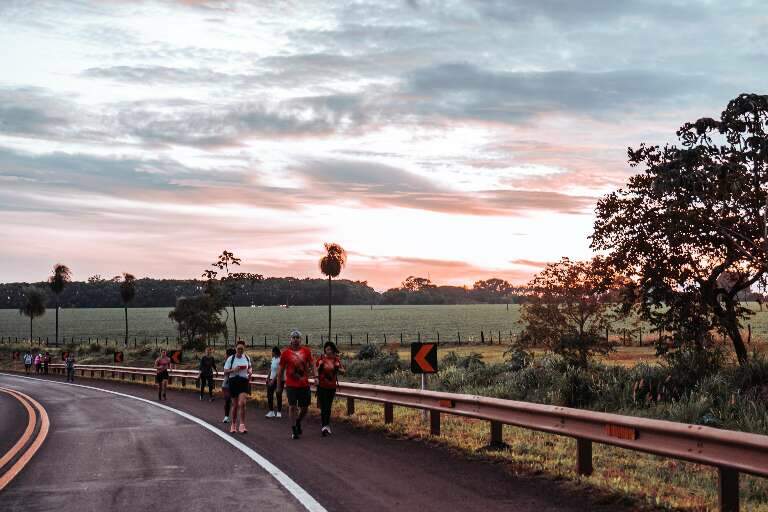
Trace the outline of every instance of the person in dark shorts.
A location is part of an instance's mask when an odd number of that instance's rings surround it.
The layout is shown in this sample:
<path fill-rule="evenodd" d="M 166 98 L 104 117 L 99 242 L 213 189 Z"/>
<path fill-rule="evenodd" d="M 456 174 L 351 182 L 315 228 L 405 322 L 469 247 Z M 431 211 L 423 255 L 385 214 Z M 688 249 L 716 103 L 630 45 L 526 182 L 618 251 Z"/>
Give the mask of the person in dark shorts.
<path fill-rule="evenodd" d="M 222 421 L 225 424 L 230 422 L 230 414 L 232 402 L 232 399 L 229 388 L 229 382 L 228 375 L 225 373 L 223 377 L 222 388 L 222 394 L 224 398 L 224 407 L 225 415 Z M 234 348 L 227 348 L 226 351 L 225 361 L 231 357 L 236 352 Z"/>
<path fill-rule="evenodd" d="M 314 378 L 315 369 L 311 350 L 301 344 L 302 336 L 299 331 L 295 330 L 291 332 L 291 341 L 289 347 L 282 352 L 278 372 L 278 381 L 277 392 L 280 393 L 285 385 L 289 407 L 290 417 L 296 421 L 292 427 L 292 439 L 299 439 L 302 433 L 301 422 L 306 415 L 311 398 L 309 378 L 311 373 Z"/>
<path fill-rule="evenodd" d="M 224 372 L 228 377 L 229 391 L 233 400 L 232 417 L 230 433 L 247 433 L 247 428 L 245 423 L 246 401 L 249 392 L 250 378 L 252 374 L 252 367 L 250 359 L 245 353 L 245 341 L 238 340 L 236 346 L 236 351 L 234 355 L 227 358 L 224 367 Z"/>
<path fill-rule="evenodd" d="M 166 392 L 167 390 L 167 384 L 170 377 L 169 373 L 172 361 L 167 355 L 167 351 L 163 349 L 160 356 L 155 360 L 156 378 L 156 382 L 158 386 L 158 401 L 167 400 Z"/>
<path fill-rule="evenodd" d="M 332 433 L 330 427 L 331 410 L 338 383 L 338 374 L 345 374 L 345 369 L 341 362 L 338 349 L 333 342 L 329 341 L 324 344 L 323 353 L 316 361 L 317 373 L 317 394 L 318 406 L 321 411 L 321 435 L 324 437 Z"/>
<path fill-rule="evenodd" d="M 281 353 L 279 347 L 275 346 L 272 350 L 272 359 L 270 365 L 269 375 L 267 377 L 267 391 L 268 407 L 269 411 L 266 415 L 267 418 L 282 418 L 282 392 L 277 394 L 277 373 L 279 369 L 279 365 Z"/>
<path fill-rule="evenodd" d="M 199 374 L 198 378 L 200 385 L 200 400 L 204 400 L 204 390 L 206 385 L 208 386 L 209 394 L 209 401 L 213 401 L 214 374 L 217 370 L 215 359 L 212 356 L 212 348 L 207 346 L 205 355 L 201 358 L 199 368 Z"/>

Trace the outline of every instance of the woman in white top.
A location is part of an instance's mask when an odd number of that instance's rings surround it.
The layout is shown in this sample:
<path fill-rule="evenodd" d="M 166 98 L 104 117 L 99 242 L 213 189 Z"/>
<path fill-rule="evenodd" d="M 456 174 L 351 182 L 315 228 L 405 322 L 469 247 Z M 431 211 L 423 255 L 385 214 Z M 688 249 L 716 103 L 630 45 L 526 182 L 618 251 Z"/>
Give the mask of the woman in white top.
<path fill-rule="evenodd" d="M 282 390 L 276 393 L 278 380 L 277 377 L 281 353 L 279 347 L 273 347 L 272 352 L 272 356 L 269 375 L 267 381 L 267 389 L 268 407 L 269 411 L 266 415 L 267 418 L 281 418 L 282 402 Z M 276 409 L 274 395 L 276 394 Z"/>
<path fill-rule="evenodd" d="M 245 423 L 245 408 L 247 395 L 249 394 L 249 385 L 252 372 L 252 368 L 250 360 L 244 352 L 245 348 L 245 341 L 238 340 L 236 346 L 236 353 L 227 359 L 224 366 L 224 373 L 228 376 L 229 391 L 233 401 L 232 407 L 230 432 L 234 433 L 238 432 L 246 434 L 247 430 Z M 239 418 L 240 424 L 238 429 L 238 420 Z"/>

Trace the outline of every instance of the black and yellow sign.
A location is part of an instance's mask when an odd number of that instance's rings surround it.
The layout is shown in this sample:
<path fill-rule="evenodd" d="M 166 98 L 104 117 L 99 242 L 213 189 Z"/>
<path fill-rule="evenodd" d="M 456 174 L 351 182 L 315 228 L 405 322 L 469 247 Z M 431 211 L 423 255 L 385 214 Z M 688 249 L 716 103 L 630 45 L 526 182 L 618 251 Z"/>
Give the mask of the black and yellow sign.
<path fill-rule="evenodd" d="M 438 369 L 437 354 L 437 345 L 433 343 L 411 343 L 411 372 L 417 374 L 427 374 L 436 373 Z"/>
<path fill-rule="evenodd" d="M 168 356 L 171 360 L 173 364 L 181 364 L 182 360 L 182 351 L 180 350 L 174 350 L 169 352 L 168 351 Z"/>
<path fill-rule="evenodd" d="M 124 359 L 124 353 L 121 351 L 115 351 L 114 354 L 114 362 L 117 363 L 122 363 Z"/>

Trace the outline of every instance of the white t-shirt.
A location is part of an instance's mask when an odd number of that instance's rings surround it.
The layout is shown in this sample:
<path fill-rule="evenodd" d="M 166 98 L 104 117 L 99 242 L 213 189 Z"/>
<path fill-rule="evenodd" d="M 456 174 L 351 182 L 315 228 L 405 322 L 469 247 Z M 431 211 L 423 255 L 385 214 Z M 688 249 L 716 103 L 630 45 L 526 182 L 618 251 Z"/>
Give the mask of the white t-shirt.
<path fill-rule="evenodd" d="M 239 366 L 246 366 L 246 368 L 242 370 L 234 371 L 228 374 L 230 379 L 237 376 L 245 378 L 249 378 L 248 370 L 251 366 L 250 359 L 244 354 L 243 356 L 239 357 L 236 355 L 229 357 L 225 363 L 224 368 L 229 369 L 235 368 Z"/>
<path fill-rule="evenodd" d="M 276 379 L 278 370 L 279 368 L 280 357 L 273 357 L 271 361 L 270 372 L 269 378 L 272 379 Z"/>

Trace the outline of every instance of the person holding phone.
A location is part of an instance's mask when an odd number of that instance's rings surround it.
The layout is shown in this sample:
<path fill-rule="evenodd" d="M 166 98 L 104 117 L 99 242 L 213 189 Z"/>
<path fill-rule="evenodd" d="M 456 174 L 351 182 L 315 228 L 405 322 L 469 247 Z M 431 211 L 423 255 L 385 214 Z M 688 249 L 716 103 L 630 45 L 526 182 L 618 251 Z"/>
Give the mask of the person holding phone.
<path fill-rule="evenodd" d="M 338 349 L 333 342 L 329 341 L 324 344 L 323 353 L 316 361 L 318 379 L 317 384 L 317 395 L 318 405 L 321 411 L 321 435 L 324 437 L 331 434 L 330 423 L 332 407 L 338 383 L 338 374 L 345 374 L 345 369 L 340 359 Z"/>
<path fill-rule="evenodd" d="M 224 366 L 224 374 L 228 377 L 229 391 L 233 401 L 232 407 L 230 432 L 234 433 L 238 432 L 243 433 L 247 433 L 247 428 L 245 423 L 246 401 L 249 390 L 250 378 L 252 374 L 252 368 L 250 359 L 245 353 L 245 342 L 239 339 L 236 344 L 235 354 L 227 359 Z"/>

